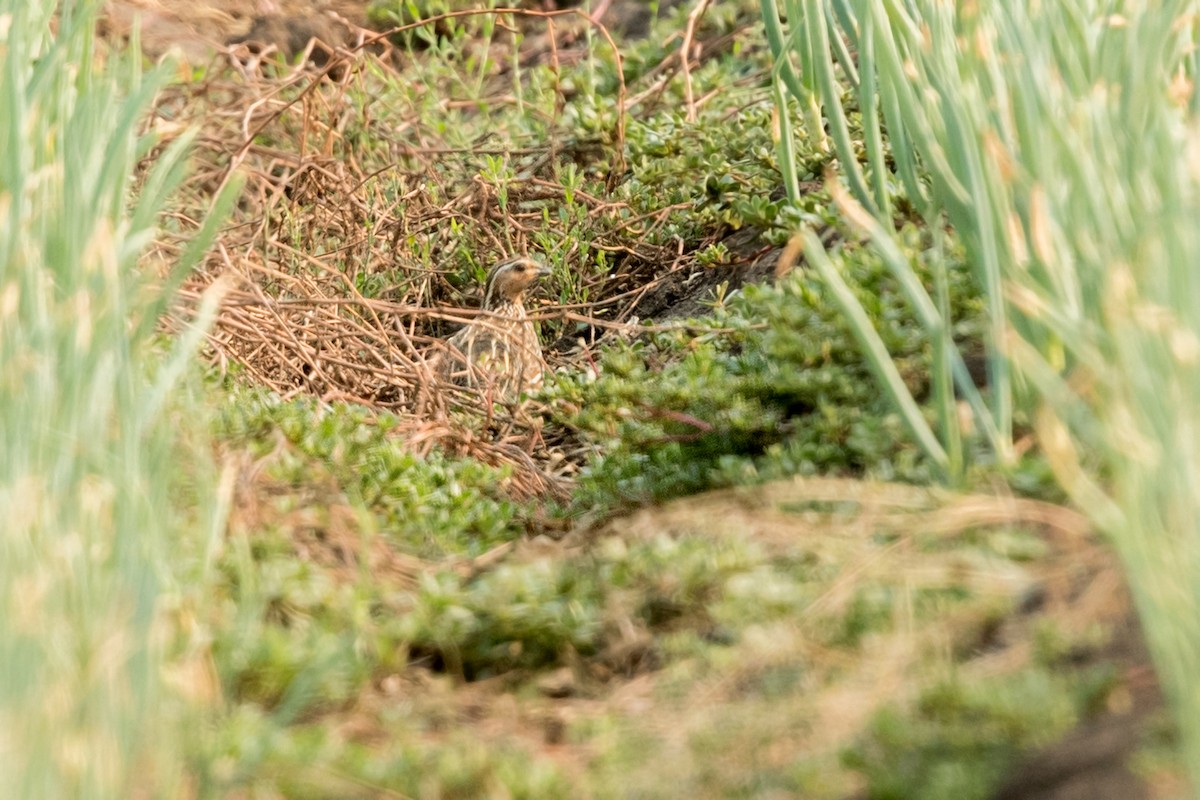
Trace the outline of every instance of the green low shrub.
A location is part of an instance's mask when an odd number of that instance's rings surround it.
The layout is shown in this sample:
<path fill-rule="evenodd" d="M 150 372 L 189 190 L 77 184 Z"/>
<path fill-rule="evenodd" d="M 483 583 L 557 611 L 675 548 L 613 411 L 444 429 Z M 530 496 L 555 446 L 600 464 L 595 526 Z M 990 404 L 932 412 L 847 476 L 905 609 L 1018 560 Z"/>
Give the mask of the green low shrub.
<path fill-rule="evenodd" d="M 558 421 L 577 429 L 602 455 L 585 469 L 575 500 L 577 507 L 641 503 L 716 487 L 799 474 L 851 474 L 925 482 L 932 476 L 929 462 L 914 446 L 889 401 L 877 390 L 854 338 L 815 277 L 799 269 L 775 286 L 751 285 L 724 302 L 714 303 L 712 315 L 669 332 L 614 346 L 604 355 L 598 376 L 560 376 L 553 394 Z M 928 395 L 929 343 L 898 290 L 877 259 L 864 249 L 846 246 L 843 260 L 903 377 L 918 397 Z M 956 338 L 968 342 L 979 335 L 980 311 L 970 275 L 961 267 L 950 271 Z M 905 240 L 919 254 L 922 235 L 909 228 Z"/>

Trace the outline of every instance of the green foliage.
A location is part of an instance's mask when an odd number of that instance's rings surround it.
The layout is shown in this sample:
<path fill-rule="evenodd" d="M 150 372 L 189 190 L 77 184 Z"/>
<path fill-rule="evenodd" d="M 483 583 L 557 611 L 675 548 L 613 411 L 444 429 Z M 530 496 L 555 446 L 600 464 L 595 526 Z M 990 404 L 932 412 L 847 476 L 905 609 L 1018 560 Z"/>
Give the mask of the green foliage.
<path fill-rule="evenodd" d="M 372 0 L 367 9 L 368 19 L 375 25 L 385 29 L 388 25 L 406 25 L 421 20 L 448 13 L 487 8 L 487 3 L 479 0 Z"/>
<path fill-rule="evenodd" d="M 491 0 L 370 0 L 366 10 L 368 19 L 372 25 L 381 30 L 397 27 L 415 26 L 394 35 L 395 43 L 408 48 L 447 47 L 446 53 L 452 53 L 454 47 L 461 48 L 470 37 L 491 33 L 490 15 L 466 16 L 441 20 L 424 25 L 415 25 L 420 22 L 456 12 L 475 10 L 486 10 L 501 4 Z"/>
<path fill-rule="evenodd" d="M 697 121 L 688 123 L 679 111 L 662 111 L 630 122 L 627 131 L 629 177 L 618 187 L 618 194 L 638 215 L 680 204 L 653 233 L 650 242 L 668 242 L 679 236 L 692 241 L 706 231 L 754 226 L 765 230 L 769 241 L 781 243 L 805 219 L 817 225 L 829 219 L 828 198 L 815 192 L 792 204 L 778 191 L 780 180 L 771 134 L 772 108 L 757 102 L 730 116 L 724 108 L 705 109 Z M 806 174 L 819 175 L 828 161 L 828 155 L 810 148 L 802 157 Z"/>
<path fill-rule="evenodd" d="M 529 509 L 513 501 L 506 493 L 508 469 L 489 467 L 471 458 L 451 459 L 436 451 L 425 457 L 415 455 L 394 432 L 399 420 L 391 415 L 344 403 L 326 407 L 309 397 L 283 402 L 266 391 L 234 389 L 232 401 L 221 406 L 217 435 L 263 456 L 273 452 L 282 436 L 289 444 L 269 465 L 269 474 L 295 487 L 332 480 L 344 497 L 368 511 L 377 530 L 400 549 L 427 557 L 461 554 L 475 555 L 516 536 Z"/>
<path fill-rule="evenodd" d="M 866 775 L 870 800 L 984 800 L 991 797 L 1022 751 L 1053 741 L 1075 725 L 1080 709 L 1076 697 L 1069 688 L 1071 681 L 1060 673 L 1038 670 L 1000 679 L 973 680 L 947 680 L 926 690 L 908 714 L 893 706 L 878 713 L 863 741 L 843 754 L 844 764 Z"/>
<path fill-rule="evenodd" d="M 600 554 L 600 577 L 604 585 L 639 598 L 632 610 L 637 618 L 652 629 L 668 627 L 678 620 L 692 622 L 707 620 L 711 608 L 724 598 L 727 581 L 752 569 L 762 561 L 763 556 L 740 543 L 711 541 L 698 537 L 674 539 L 665 536 L 630 546 L 613 539 Z"/>
<path fill-rule="evenodd" d="M 752 286 L 715 308 L 712 316 L 674 332 L 652 335 L 648 341 L 617 345 L 602 359 L 600 376 L 592 383 L 585 377 L 560 377 L 555 394 L 563 421 L 580 429 L 605 452 L 603 457 L 586 469 L 577 497 L 578 505 L 639 503 L 705 489 L 796 474 L 841 473 L 925 481 L 931 475 L 929 462 L 917 451 L 885 398 L 875 389 L 849 328 L 828 300 L 824 285 L 805 272 L 796 272 L 775 287 Z M 880 326 L 881 335 L 907 382 L 920 397 L 928 391 L 929 344 L 896 286 L 877 259 L 861 248 L 849 247 L 843 253 L 844 268 L 858 286 L 858 297 Z M 957 336 L 966 339 L 978 335 L 978 311 L 970 276 L 961 268 L 950 270 Z M 919 252 L 920 234 L 909 229 L 905 239 Z"/>
<path fill-rule="evenodd" d="M 844 797 L 848 774 L 831 753 L 762 757 L 764 749 L 810 724 L 813 692 L 839 677 L 815 653 L 845 666 L 856 653 L 891 652 L 872 644 L 942 624 L 945 618 L 995 620 L 998 599 L 955 581 L 913 585 L 926 569 L 862 578 L 844 605 L 817 603 L 876 557 L 860 549 L 840 556 L 823 540 L 797 540 L 774 554 L 718 518 L 662 536 L 612 531 L 579 549 L 521 552 L 474 575 L 449 568 L 425 571 L 415 586 L 393 581 L 387 573 L 338 574 L 299 554 L 284 514 L 278 529 L 269 524 L 234 541 L 219 561 L 213 653 L 228 707 L 196 758 L 204 781 L 215 793 L 251 791 L 301 797 L 371 797 L 386 791 L 468 797 L 495 796 L 557 797 L 581 786 L 535 751 L 478 737 L 475 718 L 453 700 L 461 681 L 481 681 L 479 699 L 502 690 L 524 709 L 539 675 L 566 666 L 589 695 L 615 672 L 657 668 L 654 713 L 670 716 L 676 706 L 704 708 L 716 686 L 736 687 L 709 723 L 691 722 L 677 734 L 686 757 L 664 775 L 659 758 L 668 752 L 642 719 L 583 720 L 562 734 L 599 755 L 584 784 L 601 796 L 619 784 L 656 798 L 713 785 L 730 794 L 775 790 L 815 797 Z M 935 685 L 912 712 L 885 711 L 845 763 L 865 775 L 878 797 L 981 796 L 1024 748 L 1047 740 L 1102 703 L 1113 673 L 1075 669 L 1047 644 L 1048 663 L 1003 681 Z M 348 405 L 322 409 L 310 402 L 279 403 L 251 392 L 222 413 L 223 437 L 260 455 L 279 454 L 281 434 L 301 466 L 278 467 L 299 494 L 332 475 L 370 486 L 367 452 L 390 447 L 391 420 Z M 1045 558 L 1046 550 L 999 536 L 968 533 L 960 540 L 939 535 L 918 546 L 937 562 L 951 551 L 983 573 Z M 854 505 L 781 503 L 774 513 L 855 517 Z M 726 356 L 744 355 L 746 340 L 722 334 L 705 342 Z M 488 474 L 460 472 L 446 461 L 458 481 L 484 492 Z M 953 662 L 972 656 L 974 644 L 932 648 Z M 802 315 L 785 319 L 817 326 L 821 318 L 793 301 L 779 305 Z M 412 506 L 413 524 L 446 524 L 427 507 Z M 872 551 L 887 551 L 893 538 L 859 531 Z M 400 675 L 403 688 L 380 705 L 373 695 Z M 732 299 L 723 313 L 726 328 L 741 313 Z M 342 726 L 371 733 L 362 740 L 341 735 Z M 793 294 L 807 285 L 800 275 L 786 285 Z M 770 328 L 744 328 L 765 338 Z M 630 640 L 641 649 L 621 656 Z M 815 358 L 823 348 L 799 349 Z"/>
<path fill-rule="evenodd" d="M 494 744 L 460 732 L 433 743 L 420 739 L 411 721 L 396 713 L 380 721 L 380 732 L 391 744 L 383 749 L 347 739 L 322 725 L 280 726 L 254 708 L 245 705 L 235 713 L 223 734 L 215 764 L 220 766 L 203 777 L 205 786 L 213 796 L 229 792 L 232 787 L 245 787 L 256 795 L 319 799 L 333 797 L 358 800 L 395 795 L 414 797 L 432 796 L 462 800 L 500 796 L 533 800 L 553 800 L 571 795 L 571 782 L 553 763 L 539 758 L 517 743 Z"/>
<path fill-rule="evenodd" d="M 516 668 L 535 668 L 553 664 L 572 651 L 588 655 L 594 654 L 601 631 L 599 612 L 602 593 L 593 576 L 573 566 L 544 561 L 520 566 L 505 565 L 467 586 L 453 574 L 424 578 L 408 612 L 398 619 L 391 631 L 400 641 L 408 643 L 419 661 L 426 654 L 435 658 L 436 666 L 470 679 L 485 678 Z"/>
<path fill-rule="evenodd" d="M 755 561 L 740 549 L 696 538 L 675 539 L 663 538 L 628 546 L 614 539 L 590 557 L 560 562 L 545 560 L 500 567 L 469 583 L 449 573 L 425 578 L 402 617 L 388 627 L 389 634 L 408 645 L 418 657 L 433 656 L 438 666 L 473 680 L 520 668 L 539 668 L 562 663 L 568 655 L 595 656 L 612 634 L 613 614 L 628 618 L 638 625 L 655 631 L 683 620 L 693 623 L 709 619 L 709 607 L 721 600 L 725 579 L 750 568 Z"/>

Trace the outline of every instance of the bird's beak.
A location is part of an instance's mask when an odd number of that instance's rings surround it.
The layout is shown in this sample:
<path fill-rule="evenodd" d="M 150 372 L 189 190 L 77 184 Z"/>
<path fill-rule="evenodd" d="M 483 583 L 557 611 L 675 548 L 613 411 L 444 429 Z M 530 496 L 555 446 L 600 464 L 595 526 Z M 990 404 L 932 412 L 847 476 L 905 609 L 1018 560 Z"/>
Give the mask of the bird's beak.
<path fill-rule="evenodd" d="M 548 276 L 552 274 L 552 270 L 548 265 L 539 264 L 537 268 L 537 275 L 540 277 Z"/>

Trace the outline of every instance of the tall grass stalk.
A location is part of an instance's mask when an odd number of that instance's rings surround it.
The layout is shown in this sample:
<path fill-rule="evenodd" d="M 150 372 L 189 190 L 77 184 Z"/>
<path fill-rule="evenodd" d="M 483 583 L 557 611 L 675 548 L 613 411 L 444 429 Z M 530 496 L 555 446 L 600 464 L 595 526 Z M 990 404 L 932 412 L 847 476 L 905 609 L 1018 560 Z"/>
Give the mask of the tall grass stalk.
<path fill-rule="evenodd" d="M 160 685 L 163 655 L 161 601 L 173 539 L 200 517 L 185 518 L 173 493 L 181 484 L 174 422 L 163 411 L 195 337 L 164 355 L 154 341 L 156 322 L 170 296 L 161 278 L 140 273 L 136 258 L 154 236 L 159 212 L 183 175 L 186 137 L 168 146 L 136 193 L 132 177 L 154 140 L 138 135 L 139 121 L 166 74 L 143 76 L 136 46 L 125 56 L 99 54 L 93 36 L 97 3 L 0 0 L 0 407 L 3 421 L 0 466 L 0 796 L 8 798 L 121 798 L 179 793 L 179 733 Z M 201 235 L 187 251 L 192 262 L 206 247 Z M 205 233 L 222 216 L 218 208 Z"/>
<path fill-rule="evenodd" d="M 926 156 L 922 148 L 934 135 L 929 126 L 945 123 L 945 131 L 964 130 L 963 122 L 934 109 L 913 115 L 912 108 L 921 98 L 910 74 L 913 65 L 906 48 L 921 46 L 925 32 L 903 11 L 911 5 L 887 0 L 784 0 L 781 6 L 791 24 L 785 31 L 776 0 L 760 0 L 769 40 L 776 57 L 775 74 L 805 108 L 815 104 L 826 115 L 849 196 L 840 205 L 862 207 L 868 215 L 852 214 L 854 221 L 872 217 L 880 226 L 874 234 L 891 227 L 893 175 L 899 178 L 906 200 L 921 213 L 932 229 L 950 223 L 960 230 L 973 230 L 979 195 L 987 196 L 985 185 L 960 181 L 960 164 L 942 148 Z M 934 386 L 954 385 L 973 411 L 975 428 L 983 434 L 1000 462 L 1012 459 L 1012 394 L 1008 363 L 1004 358 L 989 359 L 989 391 L 985 397 L 976 387 L 955 350 L 934 361 Z M 991 236 L 983 240 L 963 234 L 989 305 L 992 343 L 1002 343 L 1007 336 L 999 269 L 1000 255 Z M 943 318 L 906 257 L 886 259 L 939 349 L 946 343 L 951 323 Z M 952 393 L 940 392 L 937 437 L 941 451 L 956 452 L 962 435 Z M 851 96 L 861 112 L 862 141 L 851 138 L 844 101 Z M 939 452 L 925 449 L 951 480 L 958 477 L 958 464 L 942 463 Z M 791 184 L 796 166 L 789 158 L 780 158 L 786 186 Z M 929 439 L 908 420 L 918 442 Z M 866 342 L 873 333 L 855 328 L 860 341 Z M 946 177 L 944 182 L 924 180 L 928 173 Z M 859 150 L 863 151 L 867 164 L 860 163 Z M 890 148 L 883 146 L 885 129 Z M 856 49 L 852 55 L 846 41 Z"/>
<path fill-rule="evenodd" d="M 1165 690 L 1184 736 L 1184 754 L 1196 788 L 1200 789 L 1200 406 L 1200 164 L 1200 99 L 1196 90 L 1198 11 L 1195 1 L 1175 0 L 1150 4 L 1089 0 L 947 3 L 930 0 L 811 0 L 786 7 L 793 34 L 770 37 L 794 45 L 778 54 L 806 68 L 807 51 L 797 30 L 837 24 L 841 35 L 859 47 L 857 69 L 860 106 L 880 108 L 900 186 L 933 227 L 944 213 L 975 263 L 993 319 L 992 413 L 999 436 L 1011 421 L 1005 364 L 1012 363 L 1025 380 L 1039 438 L 1064 486 L 1110 535 L 1123 561 Z M 870 175 L 865 185 L 879 187 L 881 174 L 893 169 L 868 146 L 865 169 L 853 152 L 838 149 L 844 172 Z M 859 220 L 883 252 L 889 247 L 891 219 Z M 858 181 L 851 180 L 848 207 L 870 208 Z M 841 94 L 828 90 L 820 96 L 827 113 L 840 114 Z M 763 0 L 768 29 L 781 23 Z M 861 73 L 873 65 L 875 86 Z"/>

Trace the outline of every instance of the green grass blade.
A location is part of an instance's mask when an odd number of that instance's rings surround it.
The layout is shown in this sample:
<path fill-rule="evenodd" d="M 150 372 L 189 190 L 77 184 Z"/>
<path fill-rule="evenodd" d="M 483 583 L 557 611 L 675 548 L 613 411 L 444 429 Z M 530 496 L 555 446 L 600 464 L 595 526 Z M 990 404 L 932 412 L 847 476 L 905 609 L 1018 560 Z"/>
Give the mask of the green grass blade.
<path fill-rule="evenodd" d="M 924 418 L 920 409 L 910 393 L 869 317 L 840 273 L 827 256 L 819 239 L 812 231 L 806 229 L 803 233 L 804 251 L 808 263 L 815 267 L 841 310 L 866 356 L 868 366 L 876 376 L 881 386 L 890 396 L 914 439 L 930 459 L 943 474 L 949 476 L 951 472 L 950 458 Z"/>
<path fill-rule="evenodd" d="M 808 45 L 812 53 L 815 82 L 822 99 L 831 136 L 840 157 L 840 161 L 849 186 L 856 199 L 874 214 L 879 213 L 869 191 L 856 155 L 845 113 L 842 107 L 842 91 L 834 74 L 826 17 L 821 0 L 804 0 L 805 19 L 820 21 L 803 26 L 808 34 Z"/>

